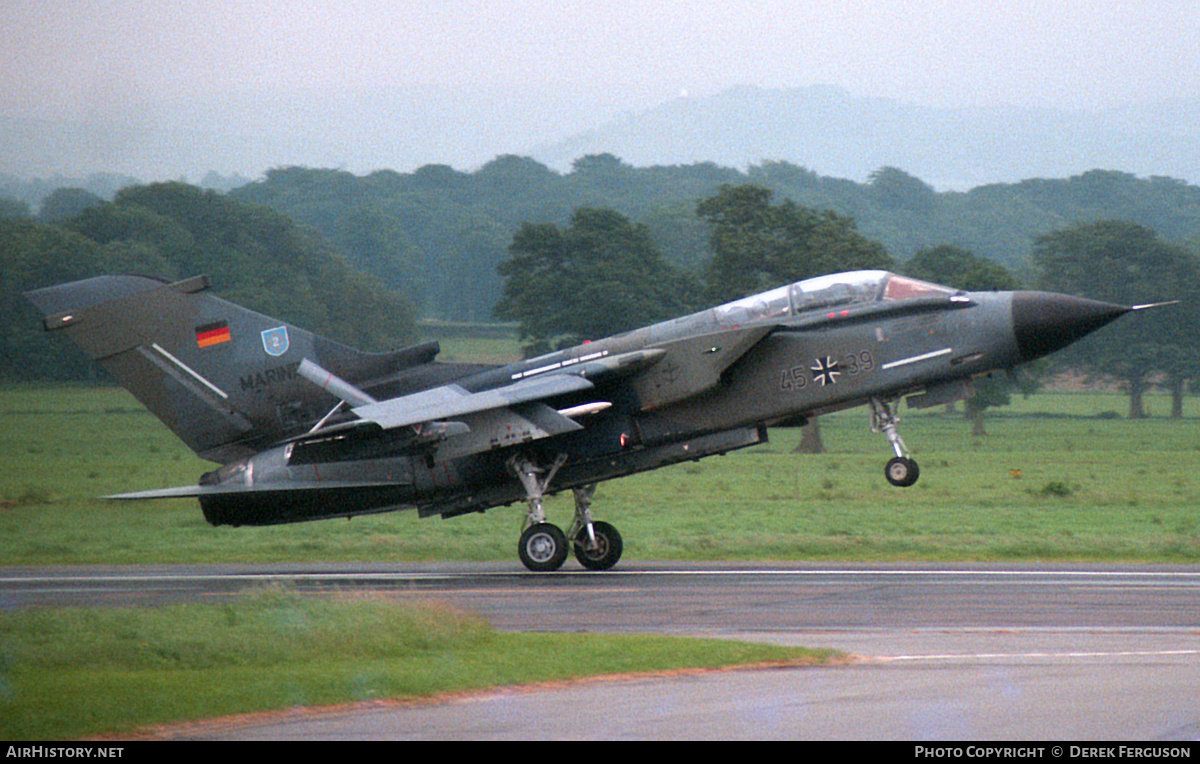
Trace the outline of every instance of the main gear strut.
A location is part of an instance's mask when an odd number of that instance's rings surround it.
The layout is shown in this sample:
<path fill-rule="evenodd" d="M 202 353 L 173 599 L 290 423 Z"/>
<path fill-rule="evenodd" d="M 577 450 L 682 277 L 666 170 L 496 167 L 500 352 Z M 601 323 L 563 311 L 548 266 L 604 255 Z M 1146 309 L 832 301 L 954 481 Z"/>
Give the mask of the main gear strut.
<path fill-rule="evenodd" d="M 560 453 L 549 468 L 543 468 L 531 459 L 522 455 L 513 456 L 507 463 L 508 468 L 521 483 L 525 491 L 528 507 L 518 548 L 520 559 L 528 569 L 538 572 L 551 572 L 561 567 L 568 554 L 568 539 L 576 557 L 583 566 L 591 570 L 606 570 L 612 568 L 620 558 L 623 550 L 623 541 L 616 528 L 607 523 L 594 521 L 590 509 L 596 486 L 592 484 L 574 488 L 575 516 L 568 535 L 547 520 L 544 508 L 544 497 L 553 479 L 568 457 Z"/>

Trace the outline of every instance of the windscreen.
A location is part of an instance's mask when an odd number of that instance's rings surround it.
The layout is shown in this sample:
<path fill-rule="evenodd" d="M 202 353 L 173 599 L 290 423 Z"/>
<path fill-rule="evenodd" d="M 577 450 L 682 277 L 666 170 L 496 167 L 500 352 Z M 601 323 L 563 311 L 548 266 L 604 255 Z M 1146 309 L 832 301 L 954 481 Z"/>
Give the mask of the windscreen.
<path fill-rule="evenodd" d="M 739 326 L 788 316 L 813 310 L 883 301 L 894 301 L 928 297 L 949 297 L 957 293 L 953 289 L 884 271 L 867 270 L 816 277 L 748 297 L 719 306 L 712 311 L 721 326 Z"/>
<path fill-rule="evenodd" d="M 818 277 L 802 281 L 792 285 L 791 292 L 795 310 L 799 312 L 834 306 L 874 302 L 879 300 L 884 293 L 885 285 L 893 275 L 883 271 L 859 271 Z"/>

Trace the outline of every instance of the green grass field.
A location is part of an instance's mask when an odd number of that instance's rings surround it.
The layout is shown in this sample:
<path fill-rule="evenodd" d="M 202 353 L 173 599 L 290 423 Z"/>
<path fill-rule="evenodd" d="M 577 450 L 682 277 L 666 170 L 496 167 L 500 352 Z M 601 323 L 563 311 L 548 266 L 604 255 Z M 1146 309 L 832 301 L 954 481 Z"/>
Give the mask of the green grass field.
<path fill-rule="evenodd" d="M 794 455 L 799 430 L 773 429 L 771 444 L 603 484 L 597 494 L 596 515 L 617 525 L 626 540 L 626 560 L 1097 560 L 1187 562 L 1200 561 L 1200 428 L 1195 418 L 1132 421 L 1111 415 L 1125 404 L 1119 395 L 1057 393 L 1022 399 L 989 419 L 987 437 L 973 437 L 963 418 L 939 413 L 905 413 L 900 427 L 922 468 L 922 479 L 909 490 L 890 487 L 881 472 L 890 451 L 883 436 L 870 434 L 864 409 L 822 418 L 827 454 Z M 211 465 L 195 458 L 122 389 L 62 388 L 0 390 L 0 564 L 32 564 L 323 561 L 514 560 L 524 507 L 517 505 L 448 520 L 418 519 L 412 511 L 266 528 L 213 528 L 205 523 L 194 500 L 110 503 L 97 497 L 111 493 L 193 483 Z M 547 502 L 551 521 L 569 525 L 572 504 L 568 493 Z M 1167 411 L 1166 400 L 1151 400 L 1151 411 Z"/>
<path fill-rule="evenodd" d="M 1200 559 L 1200 432 L 1192 399 L 1184 419 L 1123 420 L 1124 400 L 1118 395 L 1059 393 L 1020 399 L 988 420 L 988 436 L 974 438 L 962 417 L 937 412 L 905 414 L 901 430 L 923 468 L 920 482 L 911 489 L 892 488 L 881 475 L 889 450 L 884 437 L 869 433 L 863 409 L 822 418 L 825 455 L 797 456 L 798 430 L 773 429 L 770 444 L 604 484 L 597 493 L 596 514 L 618 525 L 626 539 L 626 565 L 645 560 L 899 561 L 1036 560 L 1197 563 Z M 828 661 L 830 653 L 667 638 L 497 633 L 476 617 L 439 606 L 401 605 L 379 597 L 348 601 L 269 592 L 228 603 L 136 609 L 38 609 L 0 614 L 0 739 L 71 738 L 196 718 L 293 706 L 409 697 L 599 674 L 727 665 L 768 660 Z M 514 551 L 524 508 L 515 506 L 450 520 L 420 520 L 411 512 L 265 528 L 208 527 L 193 500 L 112 503 L 97 498 L 109 493 L 191 483 L 212 466 L 195 458 L 121 388 L 0 389 L 0 565 L 314 561 L 504 560 L 520 570 Z M 550 520 L 566 525 L 571 517 L 570 497 L 549 501 Z M 1167 412 L 1166 400 L 1152 399 L 1151 412 Z"/>
<path fill-rule="evenodd" d="M 502 364 L 514 362 L 522 357 L 521 343 L 517 336 L 517 327 L 499 324 L 456 324 L 426 320 L 418 327 L 422 341 L 436 340 L 440 346 L 439 361 Z"/>

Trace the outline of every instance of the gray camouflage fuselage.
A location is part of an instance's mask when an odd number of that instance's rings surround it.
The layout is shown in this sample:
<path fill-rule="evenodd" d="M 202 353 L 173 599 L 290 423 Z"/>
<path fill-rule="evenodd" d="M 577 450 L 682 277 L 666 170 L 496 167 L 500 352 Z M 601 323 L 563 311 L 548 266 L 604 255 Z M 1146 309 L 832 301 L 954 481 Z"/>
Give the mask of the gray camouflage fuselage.
<path fill-rule="evenodd" d="M 438 348 L 431 343 L 388 354 L 364 354 L 208 295 L 202 278 L 171 285 L 133 277 L 101 277 L 29 293 L 46 316 L 46 328 L 65 330 L 200 455 L 223 463 L 196 486 L 131 494 L 122 498 L 197 496 L 210 523 L 260 525 L 417 507 L 422 515 L 453 516 L 529 498 L 512 471 L 515 457 L 555 467 L 554 492 L 761 443 L 770 424 L 908 396 L 909 406 L 933 405 L 963 397 L 970 378 L 1014 366 L 1063 346 L 1128 311 L 1126 307 L 1036 292 L 965 293 L 873 270 L 809 280 L 680 318 L 506 366 L 492 368 L 432 362 Z"/>

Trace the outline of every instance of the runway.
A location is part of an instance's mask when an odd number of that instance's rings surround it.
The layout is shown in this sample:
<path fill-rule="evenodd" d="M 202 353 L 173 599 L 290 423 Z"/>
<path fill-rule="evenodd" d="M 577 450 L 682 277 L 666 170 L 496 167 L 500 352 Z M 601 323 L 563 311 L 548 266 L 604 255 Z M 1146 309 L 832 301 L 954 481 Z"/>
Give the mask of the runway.
<path fill-rule="evenodd" d="M 602 739 L 1197 740 L 1200 730 L 1200 567 L 978 565 L 914 566 L 631 564 L 605 574 L 566 571 L 553 575 L 520 573 L 511 565 L 438 565 L 229 566 L 44 569 L 0 568 L 0 608 L 54 605 L 141 604 L 226 597 L 256 586 L 283 584 L 308 592 L 375 590 L 391 596 L 435 599 L 481 613 L 500 629 L 684 634 L 836 648 L 860 657 L 852 666 L 716 673 L 595 681 L 532 691 L 510 689 L 442 702 L 281 714 L 187 728 L 182 736 L 228 739 Z"/>

